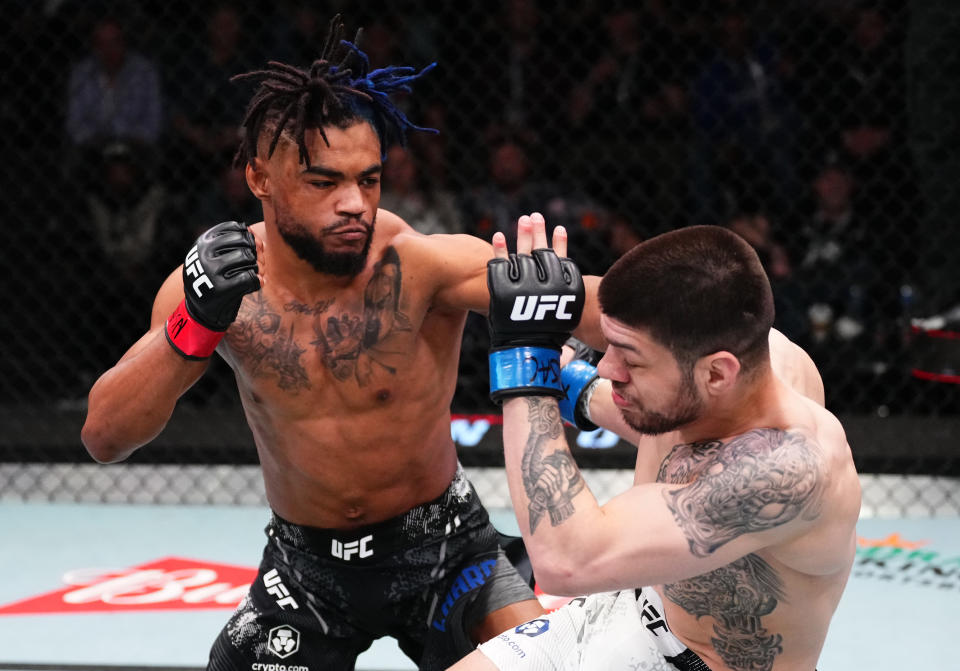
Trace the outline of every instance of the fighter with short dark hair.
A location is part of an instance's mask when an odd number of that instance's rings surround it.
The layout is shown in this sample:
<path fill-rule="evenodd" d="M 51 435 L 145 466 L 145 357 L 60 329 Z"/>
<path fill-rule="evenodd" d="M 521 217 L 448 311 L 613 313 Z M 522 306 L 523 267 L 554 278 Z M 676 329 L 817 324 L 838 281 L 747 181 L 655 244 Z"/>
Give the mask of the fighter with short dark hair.
<path fill-rule="evenodd" d="M 453 667 L 458 671 L 502 670 L 667 669 L 682 671 L 807 671 L 815 667 L 855 557 L 860 484 L 842 425 L 823 405 L 822 383 L 808 356 L 771 329 L 774 317 L 772 289 L 755 250 L 744 240 L 724 227 L 701 226 L 678 229 L 642 242 L 616 261 L 599 284 L 600 322 L 608 345 L 597 366 L 566 364 L 552 389 L 525 383 L 524 378 L 491 370 L 491 395 L 503 402 L 505 463 L 511 498 L 539 585 L 548 593 L 578 597 L 550 614 L 504 631 Z M 490 367 L 512 361 L 511 351 L 538 351 L 541 359 L 555 361 L 572 323 L 550 318 L 533 325 L 513 323 L 512 294 L 571 296 L 570 312 L 576 312 L 580 292 L 570 273 L 546 246 L 544 229 L 521 229 L 516 256 L 508 256 L 502 233 L 493 237 L 497 255 L 489 270 L 491 338 L 499 345 Z M 581 426 L 596 421 L 638 444 L 634 485 L 601 505 L 590 490 L 566 443 L 561 417 Z"/>

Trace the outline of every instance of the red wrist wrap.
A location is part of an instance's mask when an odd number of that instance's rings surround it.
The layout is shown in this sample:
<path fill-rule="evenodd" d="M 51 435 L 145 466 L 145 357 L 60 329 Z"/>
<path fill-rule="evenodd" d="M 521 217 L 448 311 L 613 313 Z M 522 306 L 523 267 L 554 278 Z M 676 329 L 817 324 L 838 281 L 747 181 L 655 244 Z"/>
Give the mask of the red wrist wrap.
<path fill-rule="evenodd" d="M 226 332 L 215 331 L 202 326 L 189 315 L 184 300 L 178 306 L 166 321 L 165 332 L 168 341 L 175 351 L 186 359 L 199 360 L 209 358 Z"/>

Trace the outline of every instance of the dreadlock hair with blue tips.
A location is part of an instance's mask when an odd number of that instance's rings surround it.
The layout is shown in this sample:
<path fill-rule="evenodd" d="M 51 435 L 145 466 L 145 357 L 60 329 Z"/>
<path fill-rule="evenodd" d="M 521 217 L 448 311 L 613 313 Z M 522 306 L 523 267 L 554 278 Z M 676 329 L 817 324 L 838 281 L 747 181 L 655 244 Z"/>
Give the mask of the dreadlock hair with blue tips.
<path fill-rule="evenodd" d="M 249 104 L 242 124 L 243 138 L 234 159 L 234 166 L 244 166 L 258 155 L 258 140 L 264 131 L 273 132 L 267 156 L 272 156 L 285 130 L 291 134 L 298 145 L 300 162 L 311 166 L 305 135 L 307 130 L 315 128 L 329 147 L 324 127 L 334 127 L 344 129 L 359 121 L 366 121 L 372 125 L 381 143 L 381 154 L 385 157 L 387 149 L 395 143 L 406 144 L 406 134 L 409 130 L 437 132 L 433 129 L 415 126 L 393 102 L 391 96 L 398 91 L 411 92 L 411 83 L 435 67 L 436 62 L 417 72 L 413 67 L 391 66 L 369 72 L 369 59 L 358 46 L 363 31 L 359 29 L 353 43 L 343 39 L 344 26 L 340 14 L 331 19 L 328 33 L 319 58 L 306 70 L 284 63 L 269 61 L 266 69 L 235 75 L 230 81 L 259 80 L 259 85 Z"/>

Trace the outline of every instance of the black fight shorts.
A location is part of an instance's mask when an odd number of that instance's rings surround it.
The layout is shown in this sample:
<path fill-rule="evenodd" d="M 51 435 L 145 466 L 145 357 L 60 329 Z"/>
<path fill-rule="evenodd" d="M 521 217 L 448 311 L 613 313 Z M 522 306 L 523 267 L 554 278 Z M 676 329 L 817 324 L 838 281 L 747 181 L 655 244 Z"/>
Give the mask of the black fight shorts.
<path fill-rule="evenodd" d="M 288 522 L 274 515 L 266 530 L 268 540 L 256 580 L 212 647 L 208 671 L 326 671 L 354 669 L 356 657 L 376 639 L 387 635 L 396 639 L 402 651 L 422 669 L 444 669 L 475 648 L 467 632 L 488 614 L 509 604 L 535 598 L 529 584 L 518 574 L 498 544 L 498 535 L 472 486 L 459 468 L 448 490 L 435 500 L 421 505 L 396 518 L 362 528 L 343 531 L 307 527 Z"/>

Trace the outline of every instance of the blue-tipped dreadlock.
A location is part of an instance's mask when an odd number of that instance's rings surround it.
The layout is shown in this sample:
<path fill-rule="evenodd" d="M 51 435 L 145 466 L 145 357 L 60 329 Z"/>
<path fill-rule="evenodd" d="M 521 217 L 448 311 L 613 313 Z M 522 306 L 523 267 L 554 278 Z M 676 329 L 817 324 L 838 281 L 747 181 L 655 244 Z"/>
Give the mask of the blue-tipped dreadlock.
<path fill-rule="evenodd" d="M 298 145 L 301 162 L 311 165 L 305 138 L 306 129 L 315 128 L 329 146 L 324 127 L 346 128 L 359 120 L 369 121 L 380 139 L 382 156 L 393 143 L 406 144 L 406 131 L 413 130 L 437 133 L 436 129 L 424 128 L 414 125 L 390 98 L 396 92 L 412 92 L 411 83 L 435 67 L 435 62 L 418 72 L 412 67 L 392 66 L 369 72 L 369 59 L 358 45 L 362 31 L 358 31 L 353 43 L 342 39 L 343 23 L 338 14 L 333 19 L 319 59 L 315 60 L 308 70 L 274 61 L 268 62 L 267 69 L 236 75 L 231 80 L 260 79 L 259 87 L 250 102 L 242 125 L 244 136 L 235 158 L 235 165 L 242 166 L 257 156 L 257 145 L 261 132 L 270 127 L 273 133 L 267 156 L 272 155 L 288 123 L 293 121 L 290 130 Z"/>

